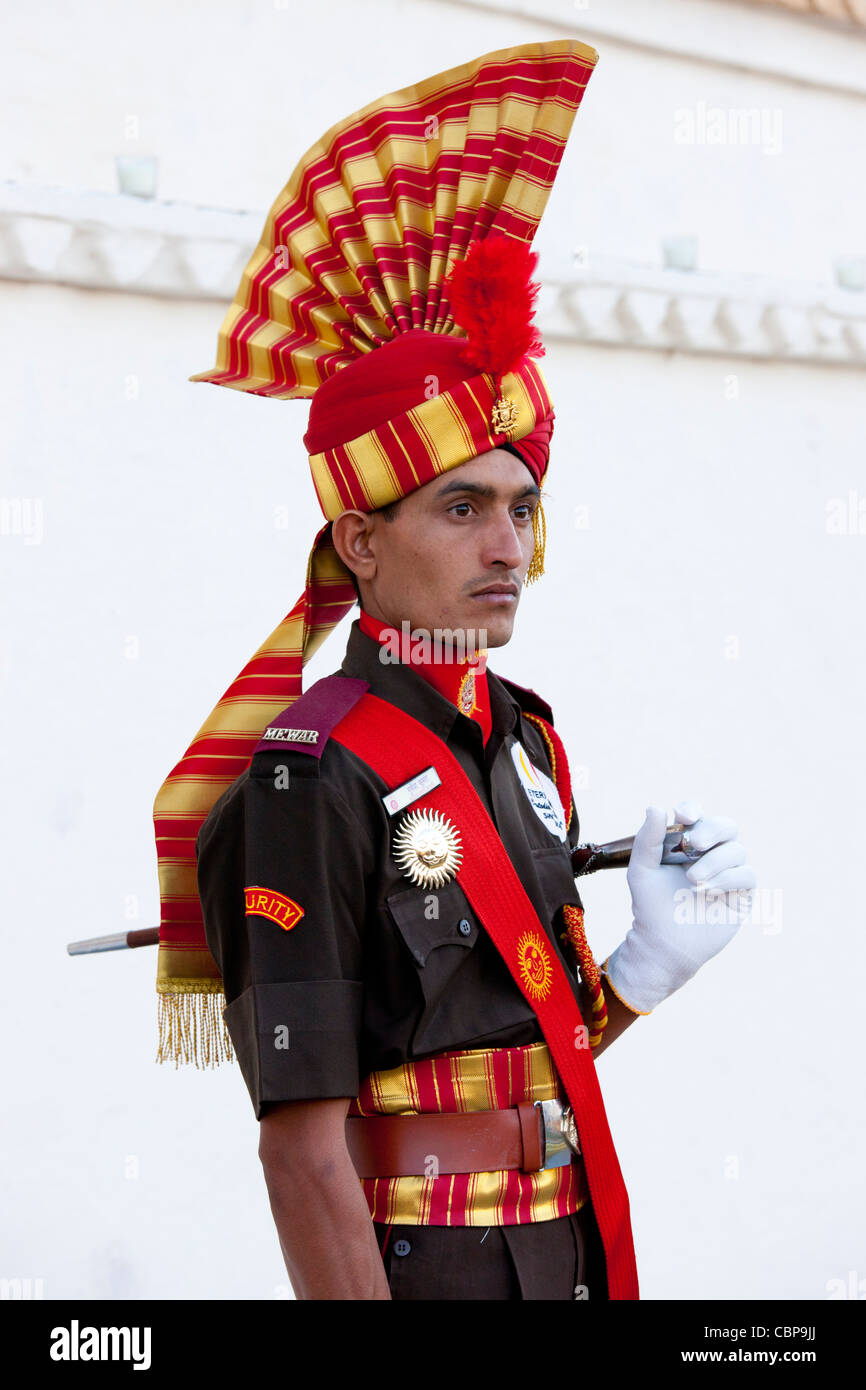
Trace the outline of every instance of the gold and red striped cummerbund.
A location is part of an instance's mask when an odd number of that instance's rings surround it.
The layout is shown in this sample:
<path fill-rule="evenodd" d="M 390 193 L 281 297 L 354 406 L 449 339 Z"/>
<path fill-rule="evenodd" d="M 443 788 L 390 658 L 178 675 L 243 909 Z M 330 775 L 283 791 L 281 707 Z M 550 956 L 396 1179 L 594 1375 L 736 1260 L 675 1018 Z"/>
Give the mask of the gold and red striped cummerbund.
<path fill-rule="evenodd" d="M 515 1225 L 548 1220 L 575 1213 L 588 1199 L 588 1186 L 582 1160 L 575 1156 L 568 1166 L 527 1173 L 516 1170 L 492 1172 L 359 1179 L 374 1221 L 391 1224 L 463 1226 Z M 559 1099 L 567 1102 L 545 1042 L 520 1047 L 455 1051 L 368 1075 L 350 1106 L 348 1116 L 464 1113 L 503 1109 L 528 1101 Z"/>

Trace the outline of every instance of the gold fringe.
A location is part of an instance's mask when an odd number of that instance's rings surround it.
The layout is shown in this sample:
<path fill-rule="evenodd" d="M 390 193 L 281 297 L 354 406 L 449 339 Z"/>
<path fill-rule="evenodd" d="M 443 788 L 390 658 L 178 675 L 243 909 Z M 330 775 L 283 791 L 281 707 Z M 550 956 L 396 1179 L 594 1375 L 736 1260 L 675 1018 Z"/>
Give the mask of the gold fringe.
<path fill-rule="evenodd" d="M 544 559 L 546 539 L 546 522 L 540 499 L 538 505 L 533 514 L 532 521 L 535 546 L 532 558 L 525 579 L 526 584 L 530 584 L 536 581 L 544 572 Z"/>
<path fill-rule="evenodd" d="M 156 1062 L 174 1061 L 176 1069 L 180 1062 L 194 1062 L 196 1067 L 218 1066 L 222 1061 L 234 1061 L 234 1054 L 223 1016 L 226 996 L 215 982 L 211 988 L 197 981 L 194 990 L 175 980 L 167 989 L 164 983 L 159 990 L 159 1044 Z"/>

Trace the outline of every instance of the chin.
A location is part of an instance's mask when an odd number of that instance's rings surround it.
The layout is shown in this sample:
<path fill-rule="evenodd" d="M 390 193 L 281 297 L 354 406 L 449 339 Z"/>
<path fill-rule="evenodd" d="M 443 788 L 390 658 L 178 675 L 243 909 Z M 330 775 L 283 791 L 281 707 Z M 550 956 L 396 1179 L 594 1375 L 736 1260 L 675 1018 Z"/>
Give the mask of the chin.
<path fill-rule="evenodd" d="M 487 648 L 497 648 L 505 645 L 511 640 L 514 624 L 514 614 L 495 614 L 491 613 L 476 621 L 476 631 L 486 627 L 487 639 L 486 644 Z"/>

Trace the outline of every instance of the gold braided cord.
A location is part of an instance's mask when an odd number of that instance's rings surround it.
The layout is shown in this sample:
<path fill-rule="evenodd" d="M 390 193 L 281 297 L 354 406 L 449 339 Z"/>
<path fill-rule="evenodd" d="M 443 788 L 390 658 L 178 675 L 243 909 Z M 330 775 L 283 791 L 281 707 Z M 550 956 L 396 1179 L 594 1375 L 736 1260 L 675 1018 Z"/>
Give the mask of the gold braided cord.
<path fill-rule="evenodd" d="M 590 996 L 595 1031 L 590 1032 L 589 1040 L 591 1048 L 598 1045 L 608 1021 L 608 1016 L 601 985 L 601 978 L 598 966 L 594 960 L 586 938 L 583 909 L 572 904 L 564 904 L 561 910 L 568 930 L 561 937 L 570 943 L 578 956 L 582 978 L 586 985 Z"/>

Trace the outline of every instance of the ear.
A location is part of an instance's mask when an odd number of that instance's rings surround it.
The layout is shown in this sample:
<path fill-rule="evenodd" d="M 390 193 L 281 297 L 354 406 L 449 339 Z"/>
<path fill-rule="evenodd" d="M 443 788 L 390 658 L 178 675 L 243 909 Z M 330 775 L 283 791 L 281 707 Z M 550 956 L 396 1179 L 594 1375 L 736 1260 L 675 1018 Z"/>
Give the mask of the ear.
<path fill-rule="evenodd" d="M 370 581 L 376 574 L 376 564 L 374 552 L 370 543 L 374 519 L 372 514 L 367 514 L 357 510 L 349 510 L 339 515 L 332 523 L 332 538 L 335 549 L 344 565 L 355 574 L 357 579 Z"/>

